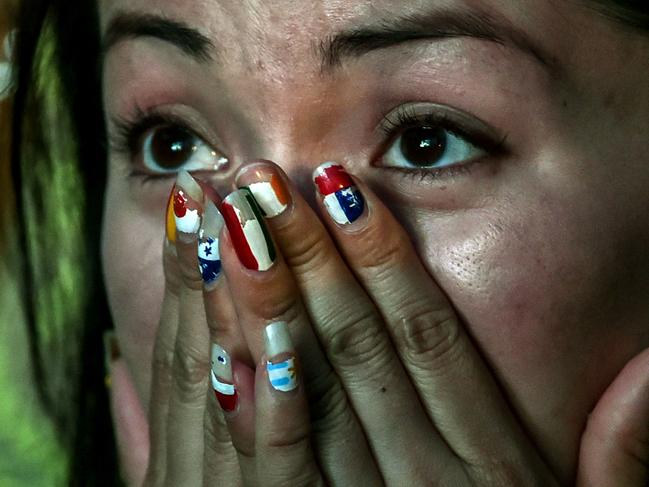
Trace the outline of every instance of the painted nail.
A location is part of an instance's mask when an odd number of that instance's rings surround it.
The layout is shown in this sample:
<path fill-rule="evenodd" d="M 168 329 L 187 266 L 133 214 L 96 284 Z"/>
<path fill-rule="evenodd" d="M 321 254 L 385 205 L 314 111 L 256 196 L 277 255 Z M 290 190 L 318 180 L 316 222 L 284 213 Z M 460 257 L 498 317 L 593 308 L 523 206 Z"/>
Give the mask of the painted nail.
<path fill-rule="evenodd" d="M 217 399 L 222 409 L 227 412 L 231 412 L 235 410 L 238 402 L 238 395 L 233 379 L 231 360 L 229 355 L 219 344 L 212 344 L 211 357 L 211 379 L 213 388 Z"/>
<path fill-rule="evenodd" d="M 201 207 L 200 203 L 203 198 L 203 193 L 201 187 L 187 171 L 179 171 L 174 189 L 173 200 L 174 217 L 176 230 L 176 238 L 188 241 L 193 240 L 194 236 L 199 230 L 201 222 Z"/>
<path fill-rule="evenodd" d="M 276 256 L 274 245 L 269 232 L 265 224 L 261 211 L 249 189 L 243 188 L 228 195 L 223 202 L 221 208 L 223 217 L 238 256 L 242 264 L 248 269 L 262 271 L 268 270 L 274 263 Z"/>
<path fill-rule="evenodd" d="M 286 210 L 290 201 L 289 193 L 282 179 L 276 174 L 272 174 L 269 181 L 259 181 L 251 183 L 245 186 L 250 190 L 258 204 L 262 210 L 265 217 L 272 218 L 281 214 Z"/>
<path fill-rule="evenodd" d="M 198 252 L 198 257 L 199 267 L 205 288 L 210 289 L 221 273 L 221 261 L 219 251 L 219 238 L 220 232 L 224 224 L 223 217 L 212 201 L 206 200 L 203 218 L 202 225 L 199 231 Z"/>
<path fill-rule="evenodd" d="M 104 383 L 107 388 L 111 387 L 112 380 L 111 375 L 113 363 L 121 357 L 121 352 L 114 330 L 106 330 L 103 334 L 104 358 L 105 374 Z"/>
<path fill-rule="evenodd" d="M 175 245 L 176 239 L 176 227 L 174 209 L 174 197 L 176 192 L 176 188 L 175 183 L 168 198 L 165 224 L 166 230 L 166 237 L 168 242 Z"/>
<path fill-rule="evenodd" d="M 287 323 L 282 321 L 272 323 L 266 326 L 264 339 L 266 355 L 268 359 L 266 364 L 268 376 L 271 385 L 275 390 L 286 392 L 293 390 L 298 386 L 298 365 L 293 351 L 293 347 Z"/>
<path fill-rule="evenodd" d="M 323 202 L 328 212 L 331 216 L 338 224 L 343 225 L 351 224 L 361 216 L 364 210 L 365 202 L 362 195 L 349 175 L 341 165 L 333 162 L 327 162 L 317 167 L 313 174 L 313 178 L 319 192 L 323 197 Z"/>

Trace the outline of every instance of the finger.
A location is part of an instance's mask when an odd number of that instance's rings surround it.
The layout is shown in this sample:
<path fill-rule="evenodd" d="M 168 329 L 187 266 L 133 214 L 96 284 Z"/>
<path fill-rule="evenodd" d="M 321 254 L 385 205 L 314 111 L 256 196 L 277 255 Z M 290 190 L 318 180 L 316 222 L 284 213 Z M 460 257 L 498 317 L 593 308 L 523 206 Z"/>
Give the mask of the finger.
<path fill-rule="evenodd" d="M 259 473 L 265 486 L 306 486 L 325 485 L 314 458 L 310 438 L 310 422 L 307 403 L 303 388 L 300 383 L 299 365 L 290 337 L 288 326 L 285 322 L 274 322 L 265 328 L 265 348 L 268 359 L 257 368 L 256 385 L 257 410 L 256 423 L 257 444 L 256 453 Z"/>
<path fill-rule="evenodd" d="M 390 331 L 393 341 L 423 404 L 434 423 L 452 449 L 463 461 L 471 476 L 479 482 L 486 482 L 511 470 L 524 477 L 549 473 L 516 421 L 493 378 L 468 336 L 448 300 L 423 267 L 405 231 L 381 202 L 366 186 L 351 178 L 339 164 L 327 163 L 316 169 L 314 176 L 326 222 L 347 262 L 380 311 Z M 480 413 L 476 414 L 476 404 L 480 404 Z"/>
<path fill-rule="evenodd" d="M 105 347 L 107 354 L 107 369 L 109 376 L 110 407 L 115 427 L 115 433 L 121 476 L 128 486 L 141 486 L 148 466 L 149 451 L 148 425 L 146 417 L 124 360 L 117 355 L 113 355 L 111 351 L 116 351 L 115 338 L 113 332 L 107 332 L 104 337 Z"/>
<path fill-rule="evenodd" d="M 443 470 L 452 456 L 446 449 L 446 457 L 438 456 L 439 461 L 430 462 L 426 453 L 435 441 L 435 434 L 393 349 L 388 335 L 374 306 L 343 261 L 321 222 L 284 176 L 279 167 L 269 163 L 256 163 L 243 169 L 237 176 L 237 185 L 248 187 L 266 207 L 266 214 L 275 216 L 267 220 L 287 261 L 278 259 L 277 269 L 288 266 L 299 283 L 300 293 L 308 309 L 308 315 L 327 354 L 323 359 L 334 367 L 371 446 L 373 455 L 387 483 L 398 482 L 422 480 L 433 470 Z M 300 348 L 299 325 L 293 327 L 292 316 L 273 317 L 271 308 L 266 323 L 275 319 L 288 321 L 299 355 L 308 362 L 304 364 L 306 389 L 313 410 L 311 384 L 308 375 L 319 366 L 311 357 L 319 357 Z M 271 298 L 268 289 L 286 293 L 286 300 L 298 292 L 275 287 L 272 276 L 263 281 L 264 296 L 270 297 L 272 303 L 281 303 L 281 295 Z M 246 285 L 258 295 L 263 291 L 258 277 Z M 286 188 L 282 197 L 273 196 L 280 181 Z M 249 302 L 256 302 L 255 309 L 259 309 L 259 298 L 251 296 Z M 349 462 L 353 456 L 343 455 L 340 462 Z M 417 450 L 409 449 L 411 444 L 422 445 Z M 271 206 L 273 198 L 284 204 Z M 394 435 L 397 430 L 403 434 Z"/>
<path fill-rule="evenodd" d="M 363 475 L 367 479 L 380 479 L 363 433 L 340 384 L 323 353 L 304 309 L 292 275 L 281 257 L 274 249 L 268 250 L 273 244 L 263 219 L 249 190 L 241 189 L 225 198 L 222 208 L 227 227 L 222 237 L 221 252 L 225 273 L 230 286 L 241 325 L 253 358 L 258 362 L 264 352 L 263 336 L 266 325 L 271 322 L 282 321 L 289 323 L 296 349 L 304 361 L 306 391 L 308 395 L 314 424 L 314 439 L 319 458 L 324 457 L 327 461 L 322 463 L 327 481 L 343 485 L 357 485 Z M 240 440 L 233 435 L 233 441 L 236 445 Z M 339 438 L 345 438 L 346 442 L 341 446 Z M 357 463 L 352 464 L 350 457 Z"/>
<path fill-rule="evenodd" d="M 173 358 L 178 325 L 179 292 L 181 284 L 181 279 L 175 246 L 176 238 L 176 230 L 173 209 L 173 196 L 176 189 L 172 189 L 167 206 L 166 217 L 166 236 L 163 251 L 163 263 L 165 279 L 165 287 L 159 323 L 154 346 L 152 364 L 152 382 L 148 415 L 149 419 L 150 454 L 146 478 L 144 485 L 158 486 L 163 484 L 166 470 L 167 446 L 167 425 L 171 384 Z"/>
<path fill-rule="evenodd" d="M 254 453 L 254 374 L 250 368 L 241 364 L 239 378 L 244 382 L 234 381 L 233 358 L 241 362 L 250 362 L 250 353 L 242 335 L 229 287 L 222 273 L 219 249 L 219 237 L 224 224 L 222 216 L 214 203 L 220 203 L 220 199 L 214 190 L 207 185 L 201 185 L 206 193 L 204 215 L 199 235 L 198 258 L 203 284 L 206 315 L 212 343 L 211 364 L 211 380 L 215 395 L 208 398 L 206 422 L 205 469 L 206 475 L 204 479 L 206 485 L 237 481 L 224 475 L 224 471 L 221 464 L 225 456 L 237 455 L 244 483 L 253 486 L 256 479 Z M 230 432 L 234 432 L 239 441 L 233 445 Z"/>
<path fill-rule="evenodd" d="M 208 395 L 206 418 L 205 455 L 205 466 L 204 485 L 240 485 L 253 486 L 257 485 L 257 476 L 254 453 L 254 421 L 255 409 L 254 386 L 254 371 L 241 362 L 233 362 L 227 352 L 218 345 L 212 345 L 212 364 L 211 379 L 214 395 Z M 223 468 L 224 458 L 228 464 L 239 464 L 239 469 Z M 242 438 L 234 447 L 231 437 Z"/>
<path fill-rule="evenodd" d="M 167 447 L 165 484 L 172 486 L 180 485 L 195 486 L 202 485 L 203 471 L 204 420 L 209 371 L 209 334 L 206 322 L 202 291 L 202 280 L 198 272 L 197 249 L 197 234 L 201 221 L 203 193 L 200 187 L 190 175 L 184 171 L 179 173 L 174 194 L 174 209 L 177 234 L 176 243 L 179 271 L 182 278 L 179 289 L 178 328 L 173 357 L 171 389 L 167 422 Z"/>
<path fill-rule="evenodd" d="M 649 395 L 649 350 L 645 350 L 629 362 L 603 395 L 590 416 L 581 444 L 577 483 L 578 487 L 637 487 L 646 486 L 649 479 Z"/>

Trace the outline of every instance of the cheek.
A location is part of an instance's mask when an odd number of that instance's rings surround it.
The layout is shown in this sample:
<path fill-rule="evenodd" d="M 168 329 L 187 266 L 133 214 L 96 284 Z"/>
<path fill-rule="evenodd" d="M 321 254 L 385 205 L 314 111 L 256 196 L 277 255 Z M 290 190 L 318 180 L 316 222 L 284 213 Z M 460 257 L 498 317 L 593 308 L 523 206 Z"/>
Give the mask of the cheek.
<path fill-rule="evenodd" d="M 626 361 L 646 345 L 645 326 L 625 306 L 628 295 L 640 293 L 637 284 L 620 284 L 619 278 L 639 255 L 627 230 L 602 232 L 602 212 L 588 208 L 569 212 L 569 201 L 550 203 L 545 198 L 532 202 L 532 196 L 526 195 L 527 200 L 505 206 L 498 212 L 490 210 L 471 211 L 444 217 L 421 213 L 417 222 L 411 219 L 411 227 L 425 264 L 449 297 L 506 391 L 514 407 L 538 442 L 556 455 L 554 462 L 565 464 L 576 451 L 583 424 L 592 406 Z"/>
<path fill-rule="evenodd" d="M 147 405 L 150 383 L 152 349 L 158 324 L 164 287 L 164 279 L 162 265 L 162 250 L 164 231 L 161 218 L 142 210 L 140 206 L 122 195 L 120 189 L 109 185 L 104 220 L 102 240 L 102 262 L 109 302 L 116 331 L 124 357 L 127 362 L 140 397 Z"/>

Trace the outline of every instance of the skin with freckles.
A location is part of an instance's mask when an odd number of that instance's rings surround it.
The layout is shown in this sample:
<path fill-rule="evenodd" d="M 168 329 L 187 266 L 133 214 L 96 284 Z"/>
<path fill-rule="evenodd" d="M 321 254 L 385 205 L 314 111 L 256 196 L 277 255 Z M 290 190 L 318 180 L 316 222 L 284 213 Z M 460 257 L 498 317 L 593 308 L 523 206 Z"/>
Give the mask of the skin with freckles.
<path fill-rule="evenodd" d="M 104 99 L 110 136 L 117 132 L 113 119 L 130 120 L 139 113 L 164 113 L 183 123 L 228 164 L 213 172 L 208 157 L 191 170 L 227 195 L 237 168 L 245 161 L 261 158 L 277 161 L 310 202 L 315 194 L 309 175 L 321 161 L 339 161 L 376 191 L 408 231 L 426 267 L 449 298 L 494 373 L 522 423 L 554 471 L 567 480 L 575 471 L 580 437 L 590 410 L 623 366 L 649 344 L 649 224 L 649 137 L 649 41 L 612 23 L 577 2 L 526 1 L 389 1 L 321 0 L 317 2 L 100 0 L 102 32 L 124 11 L 161 15 L 197 29 L 212 44 L 210 60 L 198 60 L 170 43 L 147 35 L 119 40 L 107 51 L 103 67 Z M 149 167 L 141 143 L 137 152 L 111 149 L 103 239 L 104 272 L 117 333 L 136 390 L 146 408 L 151 378 L 150 363 L 163 288 L 162 258 L 165 206 L 174 178 Z M 525 34 L 531 44 L 464 36 L 411 40 L 363 52 L 343 53 L 339 64 L 328 65 L 319 57 L 327 40 L 338 33 L 440 8 L 452 11 L 484 13 Z M 494 139 L 473 156 L 444 167 L 404 168 L 387 155 L 399 134 L 385 133 L 397 124 L 399 111 L 422 116 L 432 113 L 456 131 L 475 133 L 474 147 L 484 138 Z"/>

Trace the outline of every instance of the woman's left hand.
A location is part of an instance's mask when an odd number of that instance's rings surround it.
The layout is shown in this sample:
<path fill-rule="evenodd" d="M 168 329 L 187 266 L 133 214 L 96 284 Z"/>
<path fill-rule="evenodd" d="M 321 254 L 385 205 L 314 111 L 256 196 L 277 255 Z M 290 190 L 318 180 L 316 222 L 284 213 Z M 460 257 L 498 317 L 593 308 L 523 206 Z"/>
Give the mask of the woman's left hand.
<path fill-rule="evenodd" d="M 257 368 L 255 391 L 256 426 L 243 435 L 230 428 L 234 446 L 247 451 L 255 472 L 244 476 L 259 485 L 309 485 L 320 482 L 347 485 L 469 485 L 492 486 L 530 485 L 551 486 L 559 483 L 519 425 L 490 372 L 461 325 L 450 303 L 423 267 L 405 231 L 370 190 L 336 165 L 321 166 L 315 176 L 327 230 L 276 165 L 257 162 L 240 172 L 236 182 L 241 189 L 226 198 L 222 207 L 228 228 L 221 242 L 221 258 L 242 331 Z M 628 448 L 630 439 L 649 440 L 644 424 L 649 408 L 649 381 L 646 373 L 649 355 L 645 353 L 628 366 L 604 397 L 584 436 L 579 472 L 579 485 L 642 485 L 646 470 Z M 267 216 L 273 240 L 253 206 L 258 200 Z M 621 407 L 628 414 L 611 423 L 606 419 Z"/>

